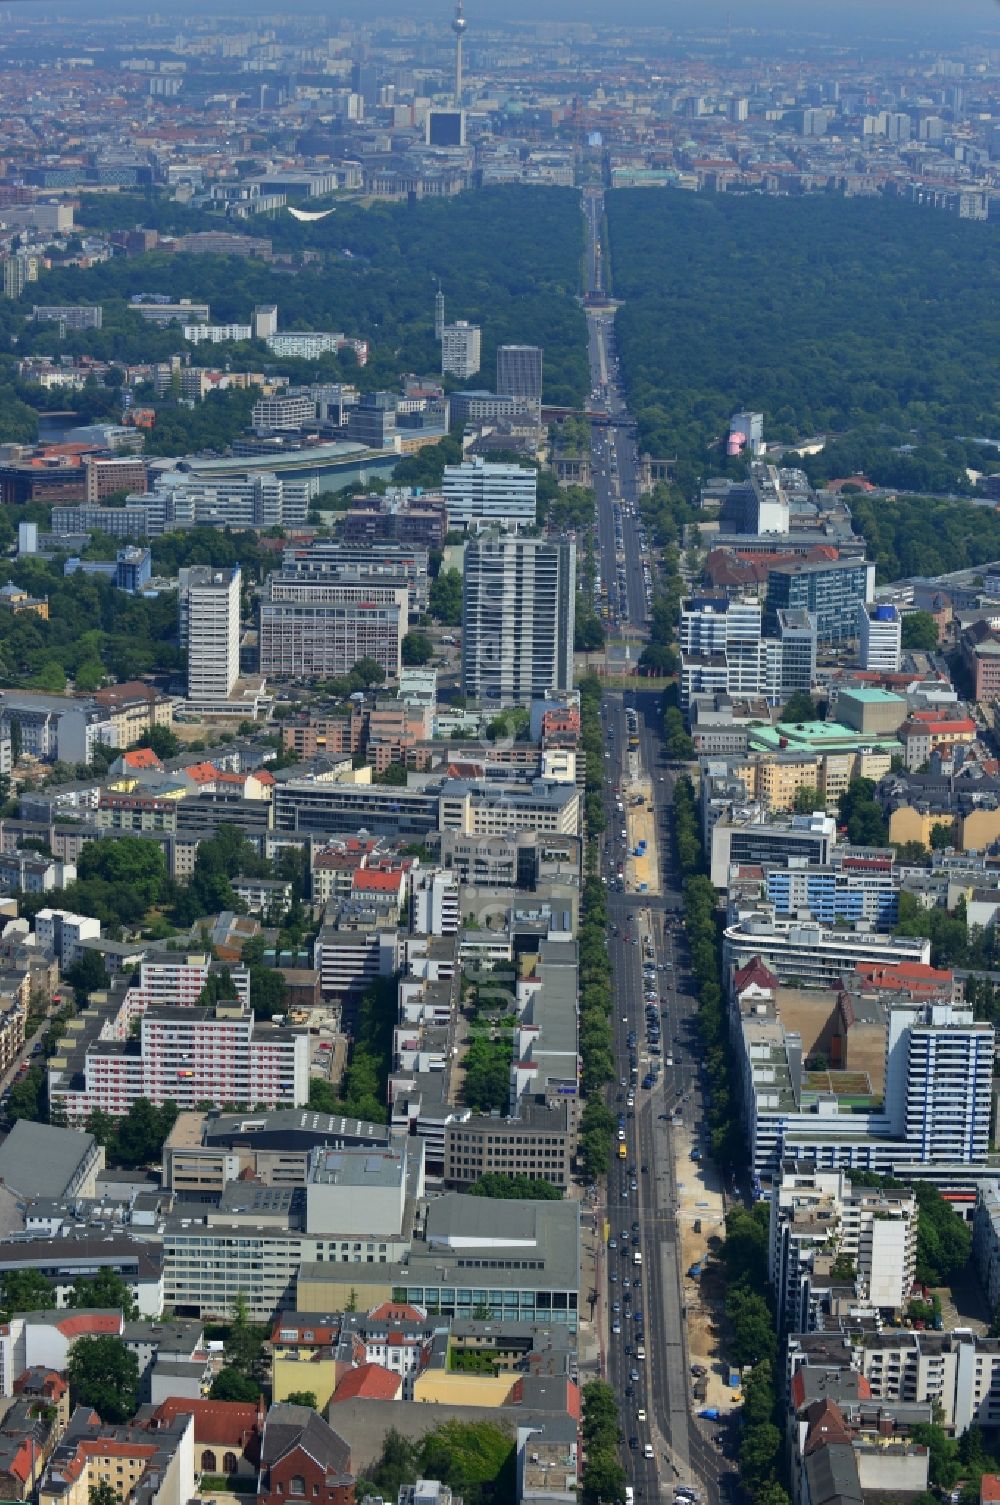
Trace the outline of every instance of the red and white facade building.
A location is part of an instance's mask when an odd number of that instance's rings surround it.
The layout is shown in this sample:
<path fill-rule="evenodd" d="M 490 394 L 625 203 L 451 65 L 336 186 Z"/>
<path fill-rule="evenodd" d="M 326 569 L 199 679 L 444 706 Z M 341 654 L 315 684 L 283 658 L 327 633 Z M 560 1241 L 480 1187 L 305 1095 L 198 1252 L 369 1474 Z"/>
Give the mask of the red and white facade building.
<path fill-rule="evenodd" d="M 249 1007 L 249 973 L 240 967 L 229 972 L 236 998 L 210 1006 L 197 1004 L 212 967 L 208 956 L 179 954 L 151 958 L 142 964 L 139 986 L 128 989 L 117 1005 L 96 1018 L 86 1038 L 57 1051 L 49 1064 L 48 1086 L 51 1108 L 63 1111 L 70 1126 L 82 1124 L 93 1110 L 123 1117 L 140 1096 L 157 1106 L 169 1101 L 189 1110 L 202 1102 L 245 1105 L 247 1109 L 302 1106 L 309 1100 L 309 1033 L 256 1021 Z"/>

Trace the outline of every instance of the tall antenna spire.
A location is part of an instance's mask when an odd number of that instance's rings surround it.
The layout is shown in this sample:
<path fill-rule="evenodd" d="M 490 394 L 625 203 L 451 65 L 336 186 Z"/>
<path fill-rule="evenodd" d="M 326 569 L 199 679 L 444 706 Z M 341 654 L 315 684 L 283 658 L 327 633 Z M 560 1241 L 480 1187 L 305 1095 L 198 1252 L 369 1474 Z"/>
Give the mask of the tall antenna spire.
<path fill-rule="evenodd" d="M 443 339 L 443 333 L 445 314 L 445 301 L 439 278 L 435 302 L 434 334 L 437 341 Z"/>
<path fill-rule="evenodd" d="M 463 38 L 467 25 L 463 12 L 463 0 L 456 0 L 455 15 L 451 24 L 452 29 L 456 36 L 455 57 L 455 85 L 454 92 L 456 109 L 461 109 L 463 94 Z"/>

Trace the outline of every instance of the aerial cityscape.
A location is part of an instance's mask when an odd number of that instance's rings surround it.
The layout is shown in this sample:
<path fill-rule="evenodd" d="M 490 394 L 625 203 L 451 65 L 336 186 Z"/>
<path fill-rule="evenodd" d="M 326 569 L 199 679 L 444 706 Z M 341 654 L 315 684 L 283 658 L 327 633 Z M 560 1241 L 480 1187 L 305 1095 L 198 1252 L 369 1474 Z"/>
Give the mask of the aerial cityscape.
<path fill-rule="evenodd" d="M 656 8 L 450 0 L 424 11 L 383 2 L 316 14 L 12 2 L 0 47 L 0 1501 L 63 1505 L 976 1505 L 1000 1501 L 1000 11 L 991 0 Z"/>

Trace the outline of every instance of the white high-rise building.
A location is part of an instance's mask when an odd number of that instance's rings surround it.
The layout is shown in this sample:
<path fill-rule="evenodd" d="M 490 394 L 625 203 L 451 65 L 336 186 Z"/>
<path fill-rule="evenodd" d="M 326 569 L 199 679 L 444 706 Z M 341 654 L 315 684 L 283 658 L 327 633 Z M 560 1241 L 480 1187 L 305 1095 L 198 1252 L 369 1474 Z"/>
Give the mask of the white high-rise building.
<path fill-rule="evenodd" d="M 239 676 L 240 606 L 241 572 L 238 566 L 216 569 L 210 566 L 190 566 L 179 570 L 179 611 L 181 648 L 187 650 L 188 672 L 188 699 L 200 703 L 218 703 L 228 698 Z"/>
<path fill-rule="evenodd" d="M 481 331 L 479 327 L 462 320 L 452 324 L 444 324 L 441 336 L 442 374 L 449 374 L 464 380 L 476 374 L 481 367 Z"/>
<path fill-rule="evenodd" d="M 788 499 L 782 487 L 777 467 L 758 461 L 751 463 L 749 482 L 752 495 L 748 531 L 756 535 L 773 534 L 787 534 L 790 526 L 790 508 Z"/>
<path fill-rule="evenodd" d="M 890 1012 L 887 1036 L 885 1078 L 885 1111 L 893 1133 L 904 1137 L 913 1152 L 913 1158 L 923 1162 L 975 1163 L 984 1161 L 988 1152 L 995 1034 L 992 1024 L 975 1020 L 972 1009 L 944 1003 L 894 1002 Z"/>
<path fill-rule="evenodd" d="M 902 618 L 894 604 L 881 605 L 859 602 L 858 609 L 859 660 L 862 669 L 883 673 L 898 673 L 901 666 L 902 647 L 901 642 Z"/>
<path fill-rule="evenodd" d="M 514 464 L 493 463 L 477 458 L 444 468 L 442 488 L 450 528 L 459 528 L 482 519 L 509 527 L 521 524 L 532 526 L 536 520 L 537 492 L 537 471 Z"/>
<path fill-rule="evenodd" d="M 568 539 L 531 538 L 494 532 L 472 539 L 466 547 L 464 567 L 462 666 L 463 690 L 471 698 L 506 705 L 524 704 L 555 689 L 564 691 L 572 687 L 576 559 L 576 544 Z"/>
<path fill-rule="evenodd" d="M 414 934 L 433 935 L 449 935 L 457 932 L 461 919 L 460 893 L 458 879 L 454 872 L 441 869 L 429 869 L 418 871 L 411 885 L 411 929 Z"/>
<path fill-rule="evenodd" d="M 741 411 L 731 416 L 728 445 L 728 454 L 733 455 L 742 453 L 749 458 L 755 458 L 764 452 L 763 429 L 763 415 L 757 412 Z"/>
<path fill-rule="evenodd" d="M 837 1259 L 853 1261 L 857 1302 L 885 1312 L 899 1312 L 909 1299 L 916 1264 L 917 1204 L 912 1188 L 888 1190 L 852 1185 L 848 1173 L 841 1169 L 818 1170 L 815 1164 L 786 1161 L 772 1187 L 770 1198 L 769 1275 L 775 1291 L 778 1329 L 805 1333 L 818 1327 L 818 1300 L 838 1281 L 831 1268 Z"/>
<path fill-rule="evenodd" d="M 679 628 L 679 645 L 681 652 L 681 675 L 680 698 L 681 708 L 686 711 L 694 694 L 726 693 L 736 697 L 751 697 L 760 694 L 766 674 L 766 651 L 763 646 L 761 603 L 756 599 L 734 600 L 723 597 L 693 597 L 682 601 Z"/>

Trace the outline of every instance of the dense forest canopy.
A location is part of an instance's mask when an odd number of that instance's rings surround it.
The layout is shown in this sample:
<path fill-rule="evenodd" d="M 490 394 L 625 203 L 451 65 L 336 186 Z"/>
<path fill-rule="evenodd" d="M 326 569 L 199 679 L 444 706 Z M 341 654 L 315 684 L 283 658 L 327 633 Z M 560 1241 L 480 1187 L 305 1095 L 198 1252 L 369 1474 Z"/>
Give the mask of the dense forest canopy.
<path fill-rule="evenodd" d="M 876 579 L 881 582 L 922 575 L 931 576 L 985 564 L 1000 558 L 1000 511 L 965 501 L 950 501 L 918 496 L 875 498 L 852 496 L 850 502 L 855 530 L 866 539 L 868 558 L 876 563 Z"/>
<path fill-rule="evenodd" d="M 177 332 L 145 326 L 126 305 L 131 294 L 153 291 L 210 303 L 212 322 L 248 322 L 255 303 L 277 303 L 281 330 L 334 330 L 371 341 L 369 366 L 359 371 L 350 357 L 314 363 L 276 361 L 262 345 L 196 347 L 194 360 L 205 364 L 234 356 L 302 376 L 357 379 L 364 387 L 394 385 L 401 372 L 438 372 L 441 353 L 433 337 L 434 298 L 440 278 L 449 321 L 463 318 L 482 325 L 482 375 L 473 383 L 493 388 L 497 343 L 539 343 L 545 350 L 545 400 L 555 403 L 581 403 L 589 387 L 584 313 L 577 302 L 583 246 L 583 221 L 576 191 L 511 185 L 486 189 L 447 200 L 362 207 L 346 203 L 326 220 L 306 225 L 283 220 L 252 225 L 253 233 L 273 236 L 277 247 L 314 253 L 319 259 L 292 272 L 252 258 L 155 253 L 127 259 L 123 257 L 86 269 L 54 266 L 16 302 L 0 307 L 0 336 L 19 335 L 21 350 L 84 354 L 128 360 L 162 359 L 182 346 Z M 70 333 L 60 343 L 56 327 L 23 324 L 32 303 L 103 303 L 104 329 Z M 128 228 L 151 218 L 141 197 L 101 205 L 100 219 Z M 84 218 L 98 212 L 85 205 Z"/>
<path fill-rule="evenodd" d="M 864 465 L 873 479 L 888 485 L 935 491 L 968 489 L 964 465 L 992 468 L 984 450 L 958 440 L 1000 436 L 1000 272 L 993 229 L 892 201 L 693 194 L 667 190 L 609 192 L 607 204 L 615 295 L 625 301 L 616 322 L 630 404 L 639 421 L 641 445 L 657 456 L 679 455 L 690 475 L 723 468 L 729 415 L 743 407 L 763 411 L 767 439 L 789 441 L 815 434 L 845 436 L 810 465 L 817 481 Z"/>

